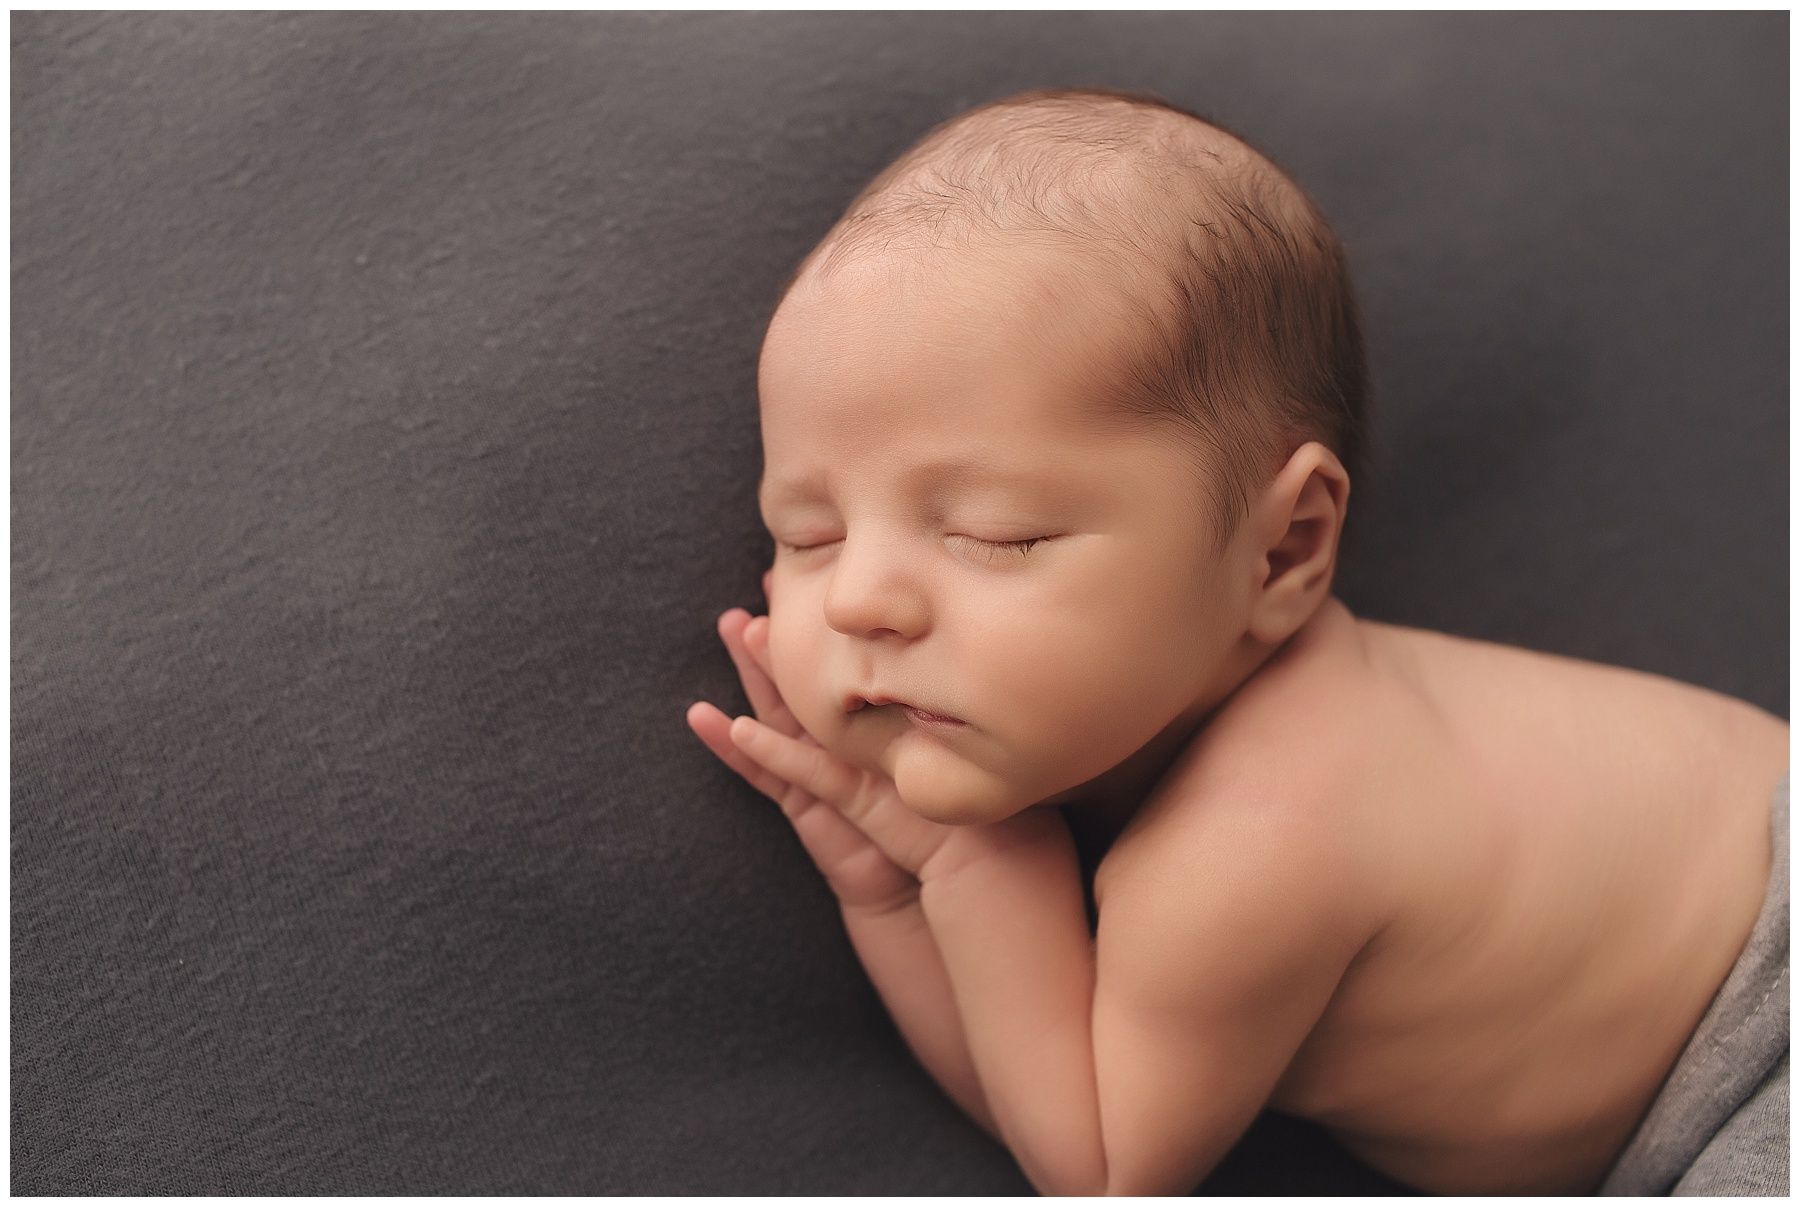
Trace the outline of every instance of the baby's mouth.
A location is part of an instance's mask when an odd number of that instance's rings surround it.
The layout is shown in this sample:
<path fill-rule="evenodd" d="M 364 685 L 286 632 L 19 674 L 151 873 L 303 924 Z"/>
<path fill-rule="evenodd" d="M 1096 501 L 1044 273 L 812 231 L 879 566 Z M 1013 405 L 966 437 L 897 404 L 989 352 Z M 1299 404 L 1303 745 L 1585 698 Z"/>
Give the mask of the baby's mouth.
<path fill-rule="evenodd" d="M 903 705 L 904 711 L 915 721 L 928 724 L 960 726 L 966 724 L 957 718 L 930 713 L 923 710 Z"/>
<path fill-rule="evenodd" d="M 851 696 L 846 700 L 846 713 L 853 713 L 865 709 L 879 709 L 887 707 L 899 708 L 911 719 L 918 723 L 939 726 L 961 726 L 967 723 L 953 716 L 935 713 L 902 701 L 880 696 L 871 697 Z"/>

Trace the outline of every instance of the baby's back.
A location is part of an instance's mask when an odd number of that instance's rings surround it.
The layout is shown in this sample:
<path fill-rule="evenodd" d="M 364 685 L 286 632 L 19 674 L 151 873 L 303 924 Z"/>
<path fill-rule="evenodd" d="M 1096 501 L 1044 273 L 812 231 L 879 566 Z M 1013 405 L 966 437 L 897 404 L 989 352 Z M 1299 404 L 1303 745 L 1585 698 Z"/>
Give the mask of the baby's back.
<path fill-rule="evenodd" d="M 1319 1121 L 1364 1160 L 1423 1190 L 1451 1193 L 1592 1191 L 1627 1140 L 1743 947 L 1762 903 L 1769 868 L 1769 800 L 1788 763 L 1786 723 L 1744 702 L 1658 676 L 1355 618 L 1332 599 L 1284 657 L 1250 682 L 1216 721 L 1255 757 L 1295 766 L 1358 849 L 1389 922 L 1350 967 L 1325 1013 L 1278 1085 L 1270 1106 Z M 1337 737 L 1321 741 L 1322 726 L 1294 725 L 1296 714 L 1330 717 Z"/>

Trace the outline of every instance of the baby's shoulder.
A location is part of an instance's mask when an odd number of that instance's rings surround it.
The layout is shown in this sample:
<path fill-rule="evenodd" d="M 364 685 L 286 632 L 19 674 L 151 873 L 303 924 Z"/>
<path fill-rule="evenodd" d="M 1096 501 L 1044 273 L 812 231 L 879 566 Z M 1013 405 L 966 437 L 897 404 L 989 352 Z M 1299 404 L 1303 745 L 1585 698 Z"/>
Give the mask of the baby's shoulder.
<path fill-rule="evenodd" d="M 1360 862 L 1351 856 L 1347 839 L 1353 823 L 1322 776 L 1245 752 L 1230 758 L 1219 756 L 1174 769 L 1115 841 L 1096 873 L 1096 888 L 1124 878 L 1189 878 L 1202 875 L 1255 876 L 1270 883 L 1329 874 L 1334 880 L 1352 873 Z"/>
<path fill-rule="evenodd" d="M 1279 951 L 1282 967 L 1345 968 L 1391 921 L 1394 895 L 1358 854 L 1329 798 L 1317 792 L 1317 781 L 1291 775 L 1266 762 L 1248 758 L 1227 765 L 1222 759 L 1164 785 L 1115 842 L 1095 872 L 1094 902 L 1110 945 L 1148 944 L 1160 952 L 1173 944 L 1187 960 L 1246 954 L 1241 945 L 1251 935 L 1260 948 Z"/>

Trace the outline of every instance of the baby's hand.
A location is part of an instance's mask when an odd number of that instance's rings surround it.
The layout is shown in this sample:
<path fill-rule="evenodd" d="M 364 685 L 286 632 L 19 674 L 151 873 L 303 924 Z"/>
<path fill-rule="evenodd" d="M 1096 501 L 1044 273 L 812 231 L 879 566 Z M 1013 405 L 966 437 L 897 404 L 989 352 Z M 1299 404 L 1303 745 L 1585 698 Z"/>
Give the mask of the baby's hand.
<path fill-rule="evenodd" d="M 760 723 L 743 716 L 734 721 L 709 703 L 697 702 L 686 713 L 691 729 L 718 757 L 764 795 L 779 804 L 829 885 L 847 908 L 876 909 L 891 907 L 917 895 L 922 881 L 951 872 L 1041 832 L 1061 819 L 1026 812 L 989 826 L 946 826 L 920 817 L 905 806 L 890 777 L 848 765 L 824 750 L 789 711 L 770 675 L 767 654 L 767 620 L 735 608 L 721 616 L 718 627 Z"/>

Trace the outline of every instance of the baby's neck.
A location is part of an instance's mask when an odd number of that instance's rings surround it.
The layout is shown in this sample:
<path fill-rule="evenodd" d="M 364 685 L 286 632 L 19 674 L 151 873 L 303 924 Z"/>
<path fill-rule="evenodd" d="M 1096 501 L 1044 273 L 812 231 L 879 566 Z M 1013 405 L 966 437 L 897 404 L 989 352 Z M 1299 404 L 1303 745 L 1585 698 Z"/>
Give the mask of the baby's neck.
<path fill-rule="evenodd" d="M 1203 715 L 1183 715 L 1134 754 L 1102 775 L 1045 803 L 1062 805 L 1071 828 L 1104 849 L 1109 847 L 1214 711 L 1209 709 Z"/>
<path fill-rule="evenodd" d="M 1136 814 L 1203 728 L 1268 661 L 1292 643 L 1297 633 L 1279 645 L 1269 647 L 1245 635 L 1235 656 L 1208 691 L 1136 752 L 1101 775 L 1041 803 L 1062 806 L 1071 831 L 1082 846 L 1103 854 Z"/>

